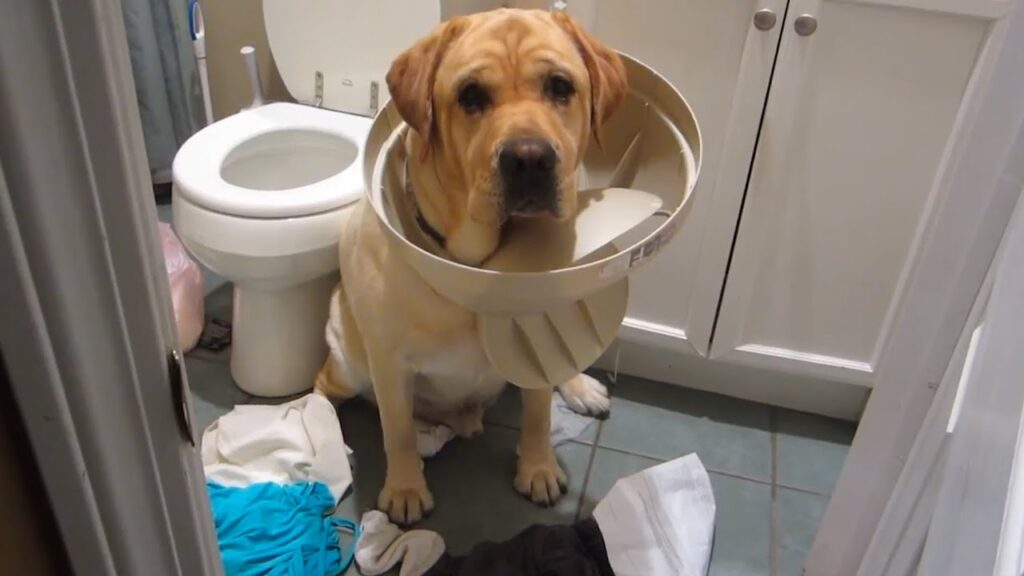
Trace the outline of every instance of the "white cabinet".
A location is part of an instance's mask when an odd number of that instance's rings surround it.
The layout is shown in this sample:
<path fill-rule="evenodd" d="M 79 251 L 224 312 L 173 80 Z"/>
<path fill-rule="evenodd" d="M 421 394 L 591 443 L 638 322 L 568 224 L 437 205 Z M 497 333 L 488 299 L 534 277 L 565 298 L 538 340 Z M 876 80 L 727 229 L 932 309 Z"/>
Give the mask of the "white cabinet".
<path fill-rule="evenodd" d="M 590 3 L 569 1 L 569 5 L 599 38 L 618 49 L 640 59 L 671 81 L 685 96 L 699 119 L 704 139 L 703 165 L 688 221 L 671 245 L 641 273 L 631 277 L 630 307 L 621 335 L 668 351 L 707 354 L 717 306 L 741 200 L 777 46 L 786 0 L 600 0 Z M 757 10 L 772 11 L 777 23 L 764 31 L 751 24 Z"/>
<path fill-rule="evenodd" d="M 915 260 L 919 234 L 926 222 L 936 174 L 987 29 L 987 22 L 975 17 L 876 3 L 859 3 L 831 0 L 791 0 L 742 214 L 711 354 L 712 358 L 744 360 L 792 371 L 811 371 L 826 377 L 868 384 L 892 315 L 898 310 L 902 280 Z"/>
<path fill-rule="evenodd" d="M 617 367 L 624 372 L 699 386 L 688 367 L 704 364 L 764 368 L 819 384 L 845 384 L 860 391 L 860 401 L 876 381 L 877 367 L 908 295 L 907 282 L 925 246 L 938 240 L 929 231 L 944 196 L 943 176 L 955 162 L 956 137 L 971 121 L 964 103 L 976 80 L 994 24 L 1013 8 L 1012 0 L 602 0 L 569 2 L 570 9 L 602 40 L 652 66 L 677 86 L 696 111 L 705 140 L 704 162 L 690 219 L 661 257 L 631 279 L 631 305 L 619 339 L 632 350 Z M 802 392 L 795 384 L 784 392 L 763 394 L 732 388 L 727 393 L 783 403 Z M 755 26 L 758 11 L 775 15 L 775 26 Z"/>

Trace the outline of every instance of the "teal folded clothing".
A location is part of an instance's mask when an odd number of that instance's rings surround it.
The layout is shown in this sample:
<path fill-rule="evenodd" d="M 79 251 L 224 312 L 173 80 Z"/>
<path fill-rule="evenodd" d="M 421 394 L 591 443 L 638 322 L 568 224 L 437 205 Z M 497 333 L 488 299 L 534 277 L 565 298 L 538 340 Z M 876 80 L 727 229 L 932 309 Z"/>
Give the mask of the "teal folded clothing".
<path fill-rule="evenodd" d="M 360 526 L 350 520 L 328 516 L 337 504 L 327 485 L 319 482 L 306 482 L 291 484 L 260 483 L 242 487 L 230 487 L 207 481 L 207 486 L 223 564 L 227 576 L 335 576 L 345 571 L 351 563 Z M 342 550 L 338 529 L 349 531 L 355 536 L 348 550 Z"/>

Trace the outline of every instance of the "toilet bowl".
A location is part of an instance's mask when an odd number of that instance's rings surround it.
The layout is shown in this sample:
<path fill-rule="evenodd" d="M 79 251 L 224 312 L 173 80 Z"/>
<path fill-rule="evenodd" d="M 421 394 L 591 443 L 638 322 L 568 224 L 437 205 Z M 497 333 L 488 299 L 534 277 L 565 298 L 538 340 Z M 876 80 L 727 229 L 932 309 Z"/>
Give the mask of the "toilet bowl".
<path fill-rule="evenodd" d="M 361 193 L 361 151 L 370 119 L 296 104 L 275 103 L 234 115 L 199 132 L 182 147 L 174 161 L 173 212 L 176 229 L 184 245 L 202 264 L 234 283 L 233 340 L 230 371 L 241 389 L 258 396 L 282 396 L 307 390 L 326 352 L 323 333 L 330 292 L 337 281 L 337 240 L 341 216 Z"/>
<path fill-rule="evenodd" d="M 297 103 L 273 103 L 239 112 L 197 131 L 178 151 L 173 164 L 173 221 L 184 246 L 205 266 L 234 284 L 231 374 L 237 385 L 252 395 L 278 398 L 310 389 L 327 352 L 324 336 L 330 294 L 338 279 L 337 242 L 342 219 L 353 203 L 363 195 L 362 157 L 373 114 L 387 99 L 384 77 L 393 58 L 440 22 L 440 3 L 421 0 L 264 0 L 263 7 L 270 47 L 285 84 Z"/>

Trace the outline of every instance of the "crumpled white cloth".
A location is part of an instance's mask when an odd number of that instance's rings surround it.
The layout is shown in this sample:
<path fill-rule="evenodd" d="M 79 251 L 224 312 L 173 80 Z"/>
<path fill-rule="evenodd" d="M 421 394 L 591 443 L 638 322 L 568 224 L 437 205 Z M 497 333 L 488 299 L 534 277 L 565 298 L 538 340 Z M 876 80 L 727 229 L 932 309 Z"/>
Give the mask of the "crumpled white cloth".
<path fill-rule="evenodd" d="M 713 539 L 716 506 L 709 477 L 697 455 L 691 454 L 645 470 L 617 481 L 611 490 L 597 505 L 593 514 L 599 525 L 606 547 L 610 564 L 616 576 L 705 576 L 709 565 Z"/>
<path fill-rule="evenodd" d="M 569 406 L 560 393 L 556 392 L 553 396 L 551 411 L 551 430 L 550 434 L 552 447 L 556 447 L 564 443 L 579 437 L 597 420 L 593 417 L 580 414 L 575 411 Z"/>
<path fill-rule="evenodd" d="M 415 422 L 417 449 L 419 454 L 422 458 L 427 458 L 435 455 L 450 441 L 456 436 L 453 430 L 447 426 L 442 424 L 434 424 L 417 419 Z"/>
<path fill-rule="evenodd" d="M 357 544 L 355 558 L 360 572 L 366 576 L 377 576 L 386 572 L 398 563 L 403 563 L 398 576 L 420 576 L 428 571 L 441 557 L 445 550 L 445 544 L 441 536 L 435 532 L 420 529 L 404 532 L 398 527 L 390 522 L 385 514 L 379 511 L 374 510 L 364 513 L 361 522 L 362 533 Z"/>
<path fill-rule="evenodd" d="M 239 405 L 209 426 L 204 432 L 201 445 L 202 459 L 207 480 L 226 486 L 244 487 L 255 483 L 270 482 L 285 484 L 307 481 L 326 484 L 337 504 L 353 481 L 348 455 L 352 452 L 345 443 L 335 409 L 329 400 L 317 394 L 310 394 L 280 405 Z"/>
<path fill-rule="evenodd" d="M 595 418 L 580 414 L 572 410 L 563 398 L 560 393 L 554 393 L 551 408 L 551 445 L 555 447 L 579 437 L 594 422 Z M 420 457 L 427 458 L 436 455 L 455 435 L 451 428 L 441 424 L 433 424 L 419 420 L 415 420 L 417 448 Z"/>

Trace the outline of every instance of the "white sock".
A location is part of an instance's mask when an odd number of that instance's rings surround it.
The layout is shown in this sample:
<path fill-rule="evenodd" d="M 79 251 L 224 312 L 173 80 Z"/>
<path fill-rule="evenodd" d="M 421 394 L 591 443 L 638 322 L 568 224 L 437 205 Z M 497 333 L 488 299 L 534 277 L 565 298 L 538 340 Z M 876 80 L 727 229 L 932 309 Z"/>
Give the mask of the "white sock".
<path fill-rule="evenodd" d="M 440 535 L 429 530 L 413 530 L 404 532 L 389 521 L 386 515 L 379 511 L 374 510 L 365 513 L 361 520 L 362 534 L 357 544 L 355 558 L 360 571 L 366 576 L 377 576 L 383 574 L 401 561 L 400 576 L 420 576 L 428 571 L 444 553 L 445 545 Z"/>

